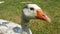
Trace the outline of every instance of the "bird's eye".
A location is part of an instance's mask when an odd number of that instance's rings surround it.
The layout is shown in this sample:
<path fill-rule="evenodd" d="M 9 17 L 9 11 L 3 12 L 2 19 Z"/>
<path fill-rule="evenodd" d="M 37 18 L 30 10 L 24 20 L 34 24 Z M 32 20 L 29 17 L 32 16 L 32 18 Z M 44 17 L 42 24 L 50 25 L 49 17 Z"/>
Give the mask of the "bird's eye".
<path fill-rule="evenodd" d="M 34 10 L 34 8 L 30 8 L 30 10 Z"/>

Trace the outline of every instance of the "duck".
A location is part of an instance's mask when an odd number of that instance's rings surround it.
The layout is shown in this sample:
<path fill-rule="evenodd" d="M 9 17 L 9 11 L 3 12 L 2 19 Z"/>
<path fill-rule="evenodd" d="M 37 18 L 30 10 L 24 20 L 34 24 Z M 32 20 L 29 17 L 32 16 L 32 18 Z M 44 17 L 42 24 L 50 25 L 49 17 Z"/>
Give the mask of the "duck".
<path fill-rule="evenodd" d="M 20 25 L 14 22 L 6 20 L 0 19 L 0 34 L 32 34 L 32 32 L 29 27 L 29 21 L 32 19 L 37 19 L 42 20 L 47 22 L 51 22 L 51 20 L 43 11 L 37 4 L 25 4 L 27 5 L 23 8 L 21 16 L 21 24 Z"/>

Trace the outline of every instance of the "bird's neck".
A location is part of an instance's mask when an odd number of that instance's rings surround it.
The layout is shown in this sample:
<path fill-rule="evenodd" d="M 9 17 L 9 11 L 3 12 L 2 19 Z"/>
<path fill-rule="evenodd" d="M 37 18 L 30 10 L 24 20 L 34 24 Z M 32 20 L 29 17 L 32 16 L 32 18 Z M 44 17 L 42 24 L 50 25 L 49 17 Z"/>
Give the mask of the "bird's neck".
<path fill-rule="evenodd" d="M 29 22 L 28 24 L 29 20 L 26 20 L 24 15 L 23 14 L 21 18 L 23 19 L 21 19 L 22 23 L 21 21 L 22 30 L 22 34 L 31 34 L 31 30 L 29 28 Z"/>

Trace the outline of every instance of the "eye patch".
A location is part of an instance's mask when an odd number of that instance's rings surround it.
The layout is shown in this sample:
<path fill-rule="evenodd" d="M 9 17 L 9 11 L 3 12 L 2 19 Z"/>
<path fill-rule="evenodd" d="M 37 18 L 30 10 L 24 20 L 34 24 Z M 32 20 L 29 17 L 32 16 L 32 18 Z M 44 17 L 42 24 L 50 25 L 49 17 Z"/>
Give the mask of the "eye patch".
<path fill-rule="evenodd" d="M 34 10 L 35 9 L 31 7 L 30 10 Z"/>

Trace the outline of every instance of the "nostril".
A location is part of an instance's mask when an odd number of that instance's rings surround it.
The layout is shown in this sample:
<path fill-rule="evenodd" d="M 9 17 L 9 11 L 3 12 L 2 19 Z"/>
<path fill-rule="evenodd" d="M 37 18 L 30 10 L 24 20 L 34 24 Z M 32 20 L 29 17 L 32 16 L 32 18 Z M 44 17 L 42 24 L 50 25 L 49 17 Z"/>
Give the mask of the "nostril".
<path fill-rule="evenodd" d="M 45 15 L 41 15 L 44 16 L 45 18 Z"/>

